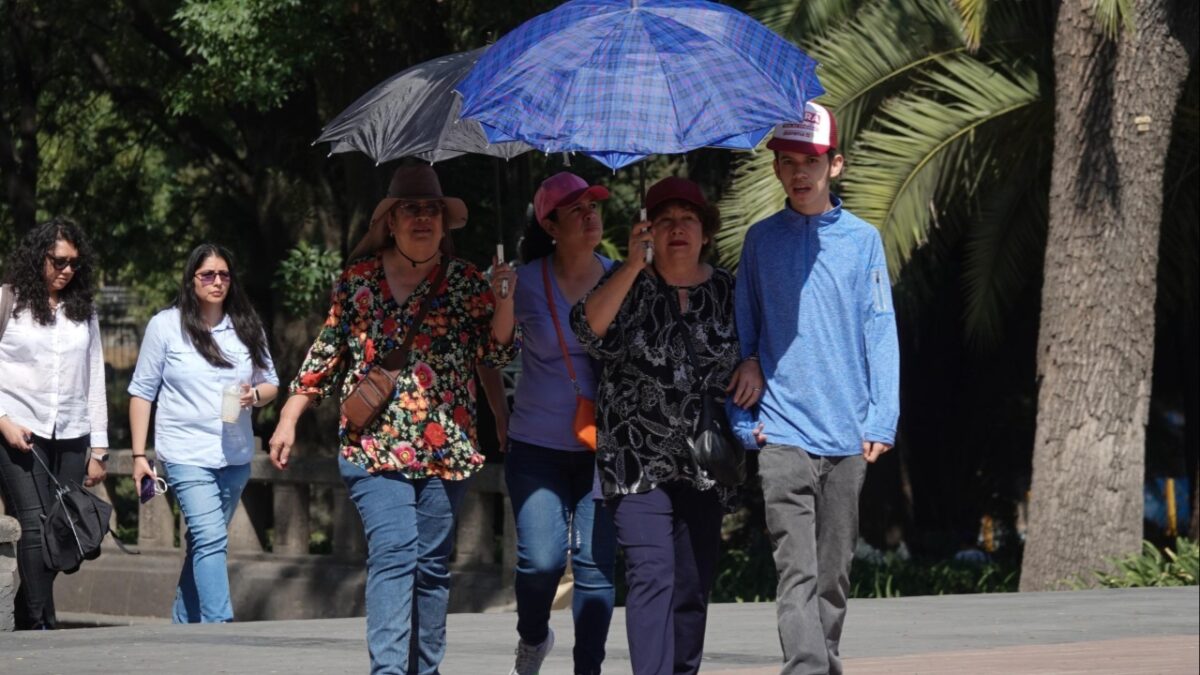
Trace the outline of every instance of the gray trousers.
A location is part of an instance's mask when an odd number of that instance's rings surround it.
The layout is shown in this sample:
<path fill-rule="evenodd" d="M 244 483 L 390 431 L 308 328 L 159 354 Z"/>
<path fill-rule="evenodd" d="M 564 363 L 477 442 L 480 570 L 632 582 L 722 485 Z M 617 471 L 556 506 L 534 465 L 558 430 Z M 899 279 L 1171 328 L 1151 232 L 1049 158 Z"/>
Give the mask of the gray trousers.
<path fill-rule="evenodd" d="M 810 454 L 799 447 L 768 444 L 760 454 L 760 473 L 765 500 L 767 525 L 772 539 L 774 560 L 779 576 L 777 594 L 778 629 L 784 658 L 783 675 L 840 675 L 843 671 L 838 649 L 846 610 L 850 566 L 857 540 L 859 497 L 867 469 L 864 456 L 826 457 Z"/>

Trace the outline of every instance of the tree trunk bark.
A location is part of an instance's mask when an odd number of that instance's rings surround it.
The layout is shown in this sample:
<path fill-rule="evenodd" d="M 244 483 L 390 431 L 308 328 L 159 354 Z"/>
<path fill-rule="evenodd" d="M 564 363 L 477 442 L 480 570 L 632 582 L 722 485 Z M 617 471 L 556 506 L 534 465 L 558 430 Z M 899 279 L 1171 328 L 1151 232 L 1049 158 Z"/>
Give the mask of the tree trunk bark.
<path fill-rule="evenodd" d="M 1138 552 L 1142 535 L 1145 434 L 1151 388 L 1156 274 L 1166 152 L 1177 102 L 1195 52 L 1197 30 L 1193 19 L 1176 15 L 1181 5 L 1167 0 L 1133 0 L 1134 26 L 1122 26 L 1116 40 L 1105 38 L 1087 0 L 1068 0 L 1059 6 L 1054 47 L 1056 87 L 1053 170 L 1038 357 L 1040 386 L 1029 523 L 1020 588 L 1025 591 L 1060 589 L 1073 579 L 1089 583 L 1110 558 Z"/>

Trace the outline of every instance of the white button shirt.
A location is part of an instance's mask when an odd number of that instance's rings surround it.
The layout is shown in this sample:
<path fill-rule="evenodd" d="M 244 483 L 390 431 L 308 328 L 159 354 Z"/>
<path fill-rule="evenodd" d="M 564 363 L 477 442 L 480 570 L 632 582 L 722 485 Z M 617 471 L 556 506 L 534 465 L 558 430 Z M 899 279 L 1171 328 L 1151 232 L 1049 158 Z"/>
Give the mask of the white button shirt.
<path fill-rule="evenodd" d="M 219 417 L 223 389 L 234 384 L 279 384 L 269 353 L 265 370 L 254 367 L 248 349 L 238 337 L 227 314 L 212 330 L 213 341 L 234 367 L 222 369 L 212 365 L 197 351 L 183 331 L 178 308 L 169 308 L 155 315 L 148 324 L 139 352 L 138 361 L 128 389 L 129 395 L 156 402 L 154 448 L 157 458 L 161 461 L 215 469 L 245 464 L 253 458 L 254 444 L 250 411 L 243 408 L 236 424 L 224 424 Z"/>
<path fill-rule="evenodd" d="M 68 319 L 59 304 L 53 324 L 43 326 L 37 323 L 27 309 L 12 316 L 0 341 L 0 414 L 44 438 L 71 439 L 90 435 L 90 447 L 108 448 L 106 391 L 101 337 L 98 321 L 95 315 L 88 321 L 78 322 Z"/>

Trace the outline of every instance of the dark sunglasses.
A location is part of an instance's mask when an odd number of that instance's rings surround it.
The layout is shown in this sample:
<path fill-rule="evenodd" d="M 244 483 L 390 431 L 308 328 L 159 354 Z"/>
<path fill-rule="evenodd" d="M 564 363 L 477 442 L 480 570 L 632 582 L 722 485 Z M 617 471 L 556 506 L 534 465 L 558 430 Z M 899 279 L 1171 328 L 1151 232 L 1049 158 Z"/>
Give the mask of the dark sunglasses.
<path fill-rule="evenodd" d="M 69 266 L 75 271 L 79 271 L 83 265 L 82 259 L 78 257 L 71 258 L 63 257 L 59 257 L 47 254 L 45 259 L 49 260 L 54 269 L 58 271 L 64 270 Z"/>
<path fill-rule="evenodd" d="M 223 283 L 228 283 L 232 277 L 228 271 L 217 271 L 209 270 L 207 271 L 199 272 L 195 275 L 200 281 L 203 286 L 213 285 L 218 277 L 220 278 Z"/>
<path fill-rule="evenodd" d="M 442 202 L 431 201 L 429 202 L 405 202 L 397 204 L 397 208 L 403 213 L 412 218 L 425 217 L 432 218 L 441 214 L 443 209 Z"/>

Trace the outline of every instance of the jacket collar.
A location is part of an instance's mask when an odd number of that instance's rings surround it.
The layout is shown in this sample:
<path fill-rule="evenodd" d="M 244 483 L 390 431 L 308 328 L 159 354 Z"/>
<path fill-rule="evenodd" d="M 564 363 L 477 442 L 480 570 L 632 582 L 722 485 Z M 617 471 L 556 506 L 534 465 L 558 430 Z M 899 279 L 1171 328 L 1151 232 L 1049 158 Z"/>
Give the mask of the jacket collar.
<path fill-rule="evenodd" d="M 811 216 L 802 214 L 791 208 L 790 202 L 786 202 L 783 212 L 788 223 L 800 226 L 814 226 L 819 227 L 833 224 L 840 218 L 842 211 L 842 199 L 831 192 L 830 197 L 832 205 L 831 209 L 821 214 Z"/>

